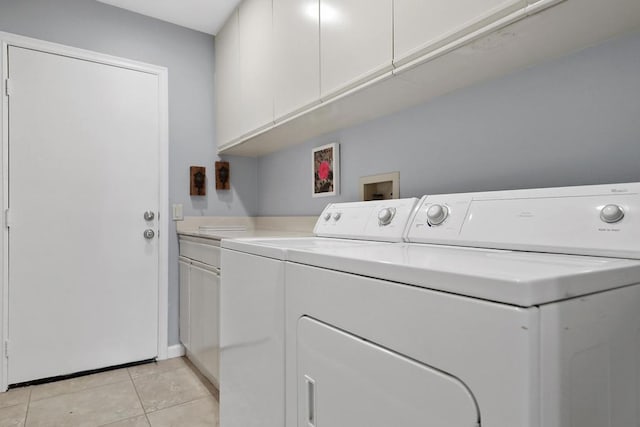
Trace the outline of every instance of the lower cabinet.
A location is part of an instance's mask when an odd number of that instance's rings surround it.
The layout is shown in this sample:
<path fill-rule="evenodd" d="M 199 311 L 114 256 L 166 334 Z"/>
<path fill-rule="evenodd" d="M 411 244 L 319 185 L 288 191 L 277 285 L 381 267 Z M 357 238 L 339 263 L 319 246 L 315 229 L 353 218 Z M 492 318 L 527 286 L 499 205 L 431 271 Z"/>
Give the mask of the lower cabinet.
<path fill-rule="evenodd" d="M 190 262 L 188 259 L 180 257 L 179 262 L 179 339 L 185 348 L 190 348 L 190 303 L 189 299 L 190 291 L 190 283 L 189 279 L 190 273 Z"/>
<path fill-rule="evenodd" d="M 179 262 L 180 270 L 180 340 L 185 347 L 189 359 L 214 385 L 219 386 L 219 302 L 220 282 L 217 268 L 181 257 Z"/>

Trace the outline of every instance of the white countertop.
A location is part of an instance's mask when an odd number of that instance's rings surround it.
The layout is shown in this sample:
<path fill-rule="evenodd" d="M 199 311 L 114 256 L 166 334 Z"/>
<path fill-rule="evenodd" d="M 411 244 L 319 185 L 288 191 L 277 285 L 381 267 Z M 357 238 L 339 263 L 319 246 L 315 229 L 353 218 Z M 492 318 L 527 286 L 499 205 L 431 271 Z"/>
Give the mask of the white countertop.
<path fill-rule="evenodd" d="M 258 217 L 233 217 L 214 216 L 210 217 L 185 217 L 184 220 L 176 223 L 177 232 L 179 236 L 187 236 L 219 241 L 223 239 L 244 238 L 283 237 L 302 237 L 313 236 L 313 229 L 317 219 L 317 216 Z"/>
<path fill-rule="evenodd" d="M 301 237 L 314 236 L 311 232 L 292 231 L 267 229 L 254 229 L 238 230 L 220 229 L 216 230 L 210 229 L 204 230 L 190 230 L 178 231 L 178 234 L 182 236 L 188 236 L 216 240 L 240 238 L 252 238 L 275 237 Z"/>

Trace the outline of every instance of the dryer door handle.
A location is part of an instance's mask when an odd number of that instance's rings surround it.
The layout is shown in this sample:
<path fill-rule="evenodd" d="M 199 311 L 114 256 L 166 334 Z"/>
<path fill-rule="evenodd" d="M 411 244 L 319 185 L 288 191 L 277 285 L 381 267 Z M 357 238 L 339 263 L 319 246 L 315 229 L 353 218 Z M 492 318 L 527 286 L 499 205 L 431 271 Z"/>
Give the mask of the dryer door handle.
<path fill-rule="evenodd" d="M 316 425 L 315 421 L 316 417 L 316 396 L 315 381 L 309 376 L 305 375 L 305 379 L 307 399 L 307 427 L 315 427 Z"/>

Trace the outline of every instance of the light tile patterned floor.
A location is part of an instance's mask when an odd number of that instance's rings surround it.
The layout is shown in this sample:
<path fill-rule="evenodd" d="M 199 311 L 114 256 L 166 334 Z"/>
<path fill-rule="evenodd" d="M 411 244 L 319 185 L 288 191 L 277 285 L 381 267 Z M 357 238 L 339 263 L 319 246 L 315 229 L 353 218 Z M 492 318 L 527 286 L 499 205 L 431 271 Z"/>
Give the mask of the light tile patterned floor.
<path fill-rule="evenodd" d="M 218 427 L 218 392 L 184 357 L 164 361 L 111 371 L 40 385 L 15 389 L 5 393 L 0 393 L 0 427 L 10 426 L 29 427 L 97 427 L 101 426 L 118 427 Z"/>

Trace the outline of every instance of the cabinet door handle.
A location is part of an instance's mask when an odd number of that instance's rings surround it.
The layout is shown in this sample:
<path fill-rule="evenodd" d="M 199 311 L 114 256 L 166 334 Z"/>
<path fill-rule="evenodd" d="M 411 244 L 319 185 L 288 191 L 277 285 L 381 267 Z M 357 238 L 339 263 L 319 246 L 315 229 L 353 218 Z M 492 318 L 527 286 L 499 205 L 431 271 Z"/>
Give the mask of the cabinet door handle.
<path fill-rule="evenodd" d="M 307 427 L 316 427 L 316 398 L 315 381 L 309 376 L 305 375 L 305 379 L 307 399 Z"/>

